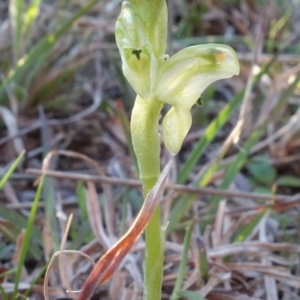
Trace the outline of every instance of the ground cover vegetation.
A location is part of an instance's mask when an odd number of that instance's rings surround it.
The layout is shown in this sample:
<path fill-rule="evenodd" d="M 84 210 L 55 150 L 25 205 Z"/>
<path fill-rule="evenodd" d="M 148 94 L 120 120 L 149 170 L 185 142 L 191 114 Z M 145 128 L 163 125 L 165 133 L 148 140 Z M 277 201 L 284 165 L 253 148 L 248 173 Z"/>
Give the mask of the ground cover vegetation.
<path fill-rule="evenodd" d="M 179 102 L 162 101 L 167 103 L 160 112 L 163 123 L 157 127 L 162 133 L 160 159 L 162 173 L 150 185 L 140 182 L 141 163 L 130 124 L 136 93 L 141 97 L 147 94 L 148 85 L 135 84 L 131 72 L 123 74 L 127 51 L 122 54 L 123 40 L 115 39 L 115 24 L 121 10 L 121 1 L 75 1 L 9 0 L 0 3 L 0 203 L 0 299 L 82 299 L 92 290 L 91 299 L 137 299 L 158 297 L 162 299 L 250 299 L 255 300 L 300 299 L 299 238 L 299 172 L 300 36 L 300 4 L 297 0 L 243 1 L 227 0 L 222 1 L 178 0 L 168 1 L 168 24 L 166 50 L 155 48 L 153 54 L 167 53 L 165 73 L 174 54 L 190 46 L 213 43 L 228 45 L 236 51 L 240 67 L 240 75 L 218 81 L 207 87 L 191 110 L 192 122 L 182 106 L 176 113 L 178 121 L 184 115 L 184 124 L 191 122 L 191 128 L 173 139 L 167 121 L 175 128 L 173 109 Z M 144 273 L 144 256 L 153 244 L 158 241 L 164 244 L 161 295 L 150 295 L 160 284 L 158 272 L 150 268 L 156 261 L 146 260 Z M 140 235 L 154 212 L 158 216 L 162 239 L 151 229 Z M 137 24 L 141 18 L 146 25 L 148 16 L 138 9 L 129 10 Z M 131 52 L 147 67 L 142 52 Z M 161 96 L 171 92 L 158 84 Z M 217 61 L 223 60 L 222 52 L 218 52 Z M 138 6 L 142 2 L 131 0 L 131 4 Z M 155 209 L 158 203 L 161 210 L 159 215 Z M 96 268 L 98 279 L 92 281 Z M 160 75 L 161 81 L 168 82 L 164 75 Z M 229 67 L 228 72 L 237 73 Z"/>

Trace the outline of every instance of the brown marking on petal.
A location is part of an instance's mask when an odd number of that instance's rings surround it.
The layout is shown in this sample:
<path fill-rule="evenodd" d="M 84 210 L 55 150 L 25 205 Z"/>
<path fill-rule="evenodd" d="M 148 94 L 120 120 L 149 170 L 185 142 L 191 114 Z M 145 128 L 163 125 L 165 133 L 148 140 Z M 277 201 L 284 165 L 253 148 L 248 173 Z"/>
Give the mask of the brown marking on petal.
<path fill-rule="evenodd" d="M 218 50 L 213 53 L 214 57 L 217 62 L 221 62 L 224 61 L 225 57 L 226 59 L 227 53 L 225 52 L 223 52 L 219 50 Z"/>

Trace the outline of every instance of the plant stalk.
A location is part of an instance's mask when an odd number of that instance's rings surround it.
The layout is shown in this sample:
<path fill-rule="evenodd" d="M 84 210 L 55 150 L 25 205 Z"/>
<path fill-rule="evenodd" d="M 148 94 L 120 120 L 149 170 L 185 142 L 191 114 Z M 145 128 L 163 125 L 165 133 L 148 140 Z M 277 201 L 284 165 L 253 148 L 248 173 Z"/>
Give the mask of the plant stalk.
<path fill-rule="evenodd" d="M 136 154 L 140 174 L 139 174 L 143 187 L 144 198 L 155 184 L 158 179 L 160 172 L 160 140 L 158 132 L 158 126 L 162 104 L 155 99 L 143 99 L 137 96 L 132 113 L 131 122 L 131 129 L 133 146 Z M 147 226 L 145 232 L 145 251 L 144 274 L 144 300 L 161 300 L 161 295 L 162 278 L 164 251 L 164 233 L 161 228 L 161 208 L 159 204 Z"/>

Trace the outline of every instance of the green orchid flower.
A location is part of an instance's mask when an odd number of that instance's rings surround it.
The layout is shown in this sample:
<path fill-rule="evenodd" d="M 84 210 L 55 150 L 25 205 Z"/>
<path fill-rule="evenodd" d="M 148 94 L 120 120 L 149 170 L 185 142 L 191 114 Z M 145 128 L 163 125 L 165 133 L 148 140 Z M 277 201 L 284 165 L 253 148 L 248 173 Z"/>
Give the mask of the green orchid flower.
<path fill-rule="evenodd" d="M 173 106 L 166 115 L 162 123 L 162 137 L 165 145 L 170 152 L 174 155 L 178 153 L 181 147 L 182 143 L 190 128 L 192 123 L 190 109 L 200 96 L 205 89 L 212 83 L 220 79 L 228 78 L 239 73 L 239 64 L 234 50 L 228 46 L 213 44 L 194 46 L 184 49 L 165 61 L 161 53 L 156 56 L 150 41 L 150 35 L 147 29 L 147 24 L 139 14 L 137 9 L 128 2 L 124 2 L 122 6 L 122 10 L 116 24 L 116 41 L 121 53 L 123 73 L 137 94 L 146 101 L 159 101 Z"/>
<path fill-rule="evenodd" d="M 177 154 L 181 147 L 183 140 L 187 134 L 191 126 L 192 122 L 190 110 L 199 98 L 204 90 L 211 84 L 220 79 L 229 78 L 239 73 L 239 65 L 237 57 L 233 49 L 225 45 L 211 44 L 206 45 L 194 46 L 185 49 L 179 52 L 163 63 L 160 68 L 155 93 L 157 99 L 162 102 L 173 106 L 166 115 L 162 124 L 162 131 L 164 143 L 167 148 L 173 155 Z"/>

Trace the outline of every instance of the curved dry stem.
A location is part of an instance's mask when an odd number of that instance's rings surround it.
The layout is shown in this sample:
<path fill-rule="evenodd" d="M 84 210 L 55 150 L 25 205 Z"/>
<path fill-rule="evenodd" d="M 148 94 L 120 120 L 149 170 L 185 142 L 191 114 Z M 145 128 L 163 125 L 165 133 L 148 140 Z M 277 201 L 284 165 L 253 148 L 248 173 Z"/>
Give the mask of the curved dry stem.
<path fill-rule="evenodd" d="M 65 250 L 61 251 L 58 251 L 54 253 L 48 265 L 45 275 L 43 289 L 45 300 L 49 300 L 47 288 L 48 288 L 49 279 L 50 275 L 50 269 L 52 266 L 56 257 L 62 253 L 69 254 L 79 254 L 86 258 L 92 263 L 93 267 L 96 265 L 93 259 L 88 255 L 83 252 L 75 250 Z M 74 291 L 70 291 L 69 290 L 66 292 L 78 293 L 82 291 L 80 290 Z"/>
<path fill-rule="evenodd" d="M 63 266 L 63 260 L 62 262 L 63 254 L 62 256 L 64 246 L 65 246 L 68 234 L 73 216 L 73 214 L 71 214 L 68 219 L 68 220 L 64 234 L 61 241 L 60 250 L 61 255 L 59 255 L 59 271 L 62 282 L 64 287 L 71 293 L 72 297 L 75 297 L 75 295 L 74 295 L 67 279 L 66 278 Z"/>

